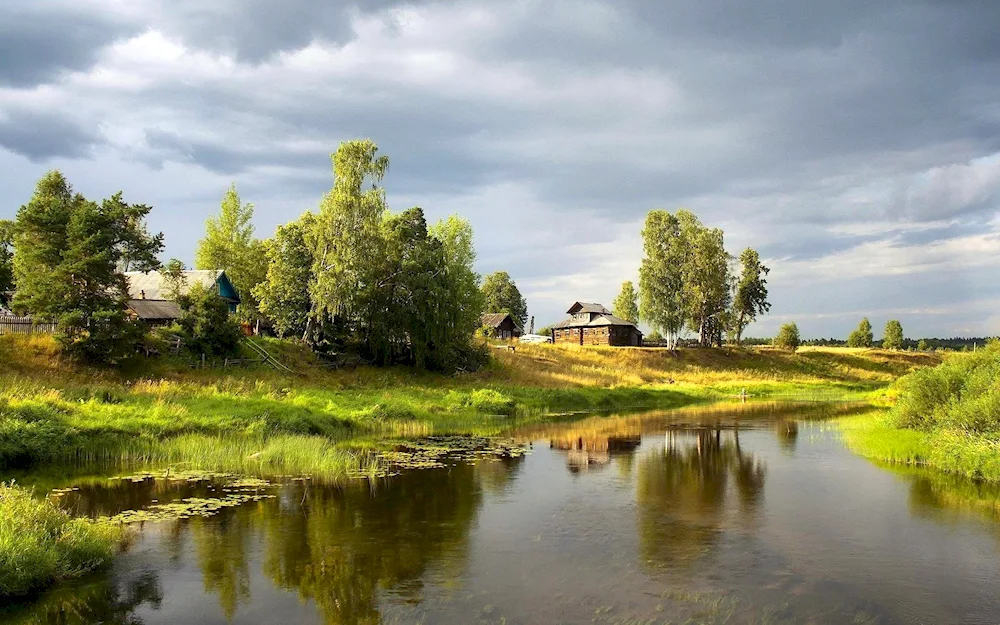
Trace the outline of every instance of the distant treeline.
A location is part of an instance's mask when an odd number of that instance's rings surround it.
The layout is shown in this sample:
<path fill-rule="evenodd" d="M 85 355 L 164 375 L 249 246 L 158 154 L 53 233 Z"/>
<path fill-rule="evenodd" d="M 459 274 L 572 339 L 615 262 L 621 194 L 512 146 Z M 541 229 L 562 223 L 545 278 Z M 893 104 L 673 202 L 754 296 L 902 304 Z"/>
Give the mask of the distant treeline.
<path fill-rule="evenodd" d="M 982 348 L 992 337 L 973 337 L 969 338 L 955 337 L 953 338 L 941 338 L 907 339 L 903 340 L 902 348 L 908 350 L 936 350 L 969 351 L 977 347 Z M 848 340 L 832 338 L 818 338 L 801 340 L 800 346 L 844 347 L 848 346 Z M 772 345 L 773 338 L 748 337 L 743 339 L 743 343 L 747 345 Z M 883 340 L 873 341 L 873 347 L 882 347 Z"/>

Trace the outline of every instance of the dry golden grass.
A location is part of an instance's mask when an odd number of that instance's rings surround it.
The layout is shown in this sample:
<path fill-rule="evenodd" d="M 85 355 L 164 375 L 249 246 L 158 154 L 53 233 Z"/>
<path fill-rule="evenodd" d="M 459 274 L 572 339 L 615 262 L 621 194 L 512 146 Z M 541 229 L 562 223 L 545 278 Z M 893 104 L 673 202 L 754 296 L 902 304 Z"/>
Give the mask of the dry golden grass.
<path fill-rule="evenodd" d="M 915 369 L 939 364 L 941 357 L 933 353 L 837 348 L 804 348 L 795 353 L 771 349 L 682 349 L 675 351 L 657 348 L 580 347 L 571 345 L 526 344 L 518 346 L 516 352 L 499 351 L 497 358 L 503 365 L 500 375 L 509 383 L 543 388 L 653 386 L 674 383 L 704 386 L 722 384 L 758 384 L 762 382 L 791 382 L 807 384 L 840 383 L 888 383 Z"/>

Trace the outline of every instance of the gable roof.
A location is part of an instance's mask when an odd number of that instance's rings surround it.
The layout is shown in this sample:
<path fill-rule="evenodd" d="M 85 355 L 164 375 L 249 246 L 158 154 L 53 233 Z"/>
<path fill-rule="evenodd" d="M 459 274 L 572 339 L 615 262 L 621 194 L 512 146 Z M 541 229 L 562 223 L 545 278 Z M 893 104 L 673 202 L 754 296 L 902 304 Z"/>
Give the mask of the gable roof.
<path fill-rule="evenodd" d="M 601 315 L 589 321 L 580 321 L 572 319 L 568 319 L 550 326 L 555 329 L 582 327 L 623 326 L 637 328 L 636 324 L 616 316 L 610 314 Z"/>
<path fill-rule="evenodd" d="M 151 271 L 147 273 L 139 272 L 126 272 L 125 274 L 128 284 L 130 298 L 137 300 L 170 300 L 164 281 L 164 276 L 161 272 Z M 180 291 L 182 295 L 188 294 L 192 286 L 197 284 L 209 289 L 224 284 L 229 288 L 225 291 L 231 292 L 234 296 L 224 297 L 238 304 L 240 300 L 225 271 L 217 270 L 191 270 L 182 272 L 184 278 Z"/>
<path fill-rule="evenodd" d="M 133 299 L 128 302 L 128 307 L 140 320 L 153 321 L 172 320 L 180 318 L 182 312 L 180 307 L 176 302 L 167 300 Z"/>
<path fill-rule="evenodd" d="M 590 313 L 595 313 L 604 315 L 611 314 L 611 311 L 607 309 L 602 305 L 598 303 L 575 302 L 566 313 L 569 314 L 575 314 L 583 312 Z"/>
<path fill-rule="evenodd" d="M 510 319 L 515 328 L 519 331 L 522 329 L 517 321 L 513 319 L 510 314 L 504 313 L 486 313 L 482 315 L 481 322 L 483 326 L 495 328 L 499 327 L 506 319 Z"/>

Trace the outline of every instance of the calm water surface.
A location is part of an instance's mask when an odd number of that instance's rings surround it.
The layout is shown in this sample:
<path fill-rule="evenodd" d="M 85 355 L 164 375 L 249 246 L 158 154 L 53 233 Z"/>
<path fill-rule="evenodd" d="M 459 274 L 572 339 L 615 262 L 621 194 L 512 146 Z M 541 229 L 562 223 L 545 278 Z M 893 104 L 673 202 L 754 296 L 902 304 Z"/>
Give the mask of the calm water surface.
<path fill-rule="evenodd" d="M 1000 492 L 931 473 L 882 469 L 844 450 L 834 429 L 795 410 L 737 407 L 625 417 L 598 417 L 532 427 L 513 434 L 532 445 L 527 456 L 406 472 L 370 486 L 365 480 L 335 488 L 291 480 L 265 490 L 276 497 L 222 510 L 216 516 L 145 524 L 136 543 L 109 571 L 50 593 L 29 605 L 0 610 L 0 619 L 16 623 L 724 623 L 1000 623 Z M 218 486 L 205 483 L 103 482 L 96 480 L 65 496 L 65 504 L 79 514 L 103 515 L 191 496 L 211 496 Z"/>

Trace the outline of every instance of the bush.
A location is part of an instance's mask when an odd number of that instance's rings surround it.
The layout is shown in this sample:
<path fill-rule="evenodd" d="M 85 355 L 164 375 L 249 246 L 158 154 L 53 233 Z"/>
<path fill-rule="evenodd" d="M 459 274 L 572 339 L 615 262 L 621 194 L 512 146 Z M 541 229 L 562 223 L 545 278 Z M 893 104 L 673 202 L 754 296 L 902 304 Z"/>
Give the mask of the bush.
<path fill-rule="evenodd" d="M 190 351 L 195 354 L 205 354 L 222 357 L 237 354 L 243 334 L 240 327 L 230 313 L 228 304 L 213 291 L 196 284 L 189 293 L 178 300 L 183 312 L 178 322 L 180 334 L 186 339 Z"/>
<path fill-rule="evenodd" d="M 13 484 L 0 484 L 0 597 L 22 595 L 43 589 L 58 581 L 79 576 L 108 564 L 117 550 L 124 545 L 129 532 L 122 526 L 71 518 L 48 500 L 35 500 L 28 491 Z"/>
<path fill-rule="evenodd" d="M 801 342 L 799 330 L 794 322 L 790 322 L 781 326 L 777 335 L 773 340 L 773 345 L 778 348 L 794 351 L 798 348 Z"/>

